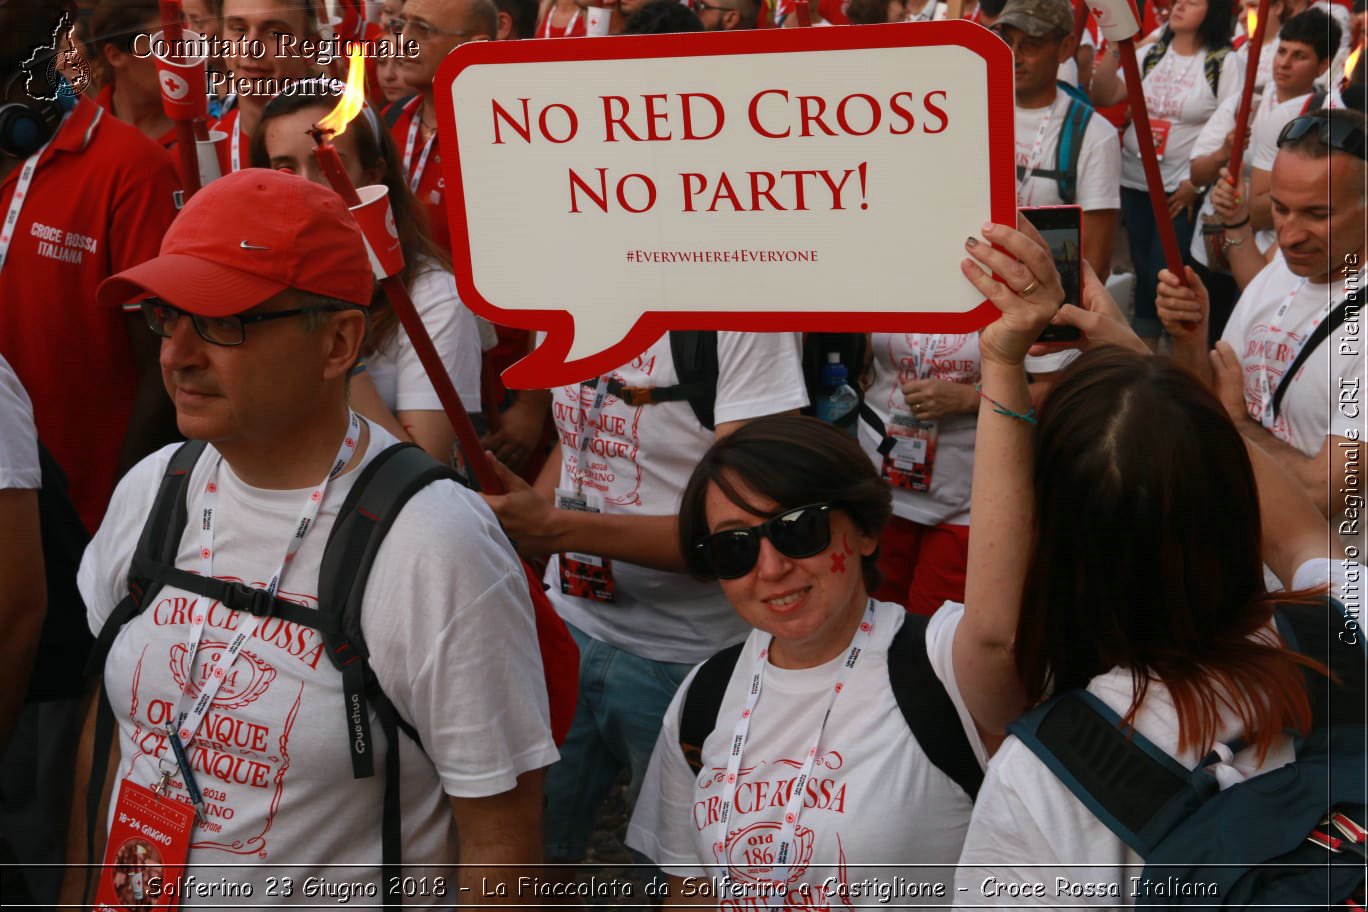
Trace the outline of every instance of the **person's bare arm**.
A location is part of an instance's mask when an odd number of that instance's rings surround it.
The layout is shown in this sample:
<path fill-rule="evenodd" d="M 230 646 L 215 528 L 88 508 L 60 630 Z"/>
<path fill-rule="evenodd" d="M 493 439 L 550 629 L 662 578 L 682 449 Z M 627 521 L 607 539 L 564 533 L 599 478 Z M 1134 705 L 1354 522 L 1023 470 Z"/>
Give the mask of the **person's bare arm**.
<path fill-rule="evenodd" d="M 1105 53 L 1096 58 L 1090 85 L 1090 97 L 1095 107 L 1105 107 L 1125 101 L 1127 97 L 1127 88 L 1119 72 L 1120 61 L 1118 49 L 1114 45 Z"/>
<path fill-rule="evenodd" d="M 0 628 L 6 632 L 0 639 L 0 748 L 7 743 L 22 708 L 46 611 L 46 581 L 41 539 L 37 491 L 30 489 L 0 489 L 0 589 Z"/>
<path fill-rule="evenodd" d="M 1106 277 L 1111 274 L 1110 268 L 1119 211 L 1113 210 L 1090 210 L 1082 213 L 1083 251 L 1084 257 L 1098 276 Z"/>
<path fill-rule="evenodd" d="M 501 461 L 515 470 L 520 470 L 541 440 L 545 426 L 550 417 L 552 397 L 550 390 L 519 390 L 513 403 L 500 417 L 499 429 L 486 434 L 481 444 Z"/>
<path fill-rule="evenodd" d="M 1267 264 L 1269 257 L 1259 251 L 1255 239 L 1251 213 L 1244 200 L 1241 190 L 1231 183 L 1228 168 L 1222 167 L 1212 188 L 1212 202 L 1216 212 L 1226 226 L 1225 233 L 1226 239 L 1225 254 L 1231 268 L 1231 273 L 1240 289 L 1244 289 Z"/>
<path fill-rule="evenodd" d="M 125 322 L 137 376 L 134 402 L 119 453 L 117 471 L 119 477 L 145 456 L 179 437 L 176 424 L 175 409 L 164 387 L 159 361 L 160 339 L 150 331 L 140 311 L 125 313 Z"/>
<path fill-rule="evenodd" d="M 103 860 L 107 833 L 105 827 L 117 766 L 117 745 L 111 745 L 104 780 L 104 788 L 95 822 L 95 834 L 92 853 L 87 855 L 87 794 L 94 761 L 94 742 L 97 701 L 102 695 L 100 681 L 96 677 L 85 700 L 84 722 L 74 762 L 74 780 L 67 833 L 66 867 L 59 895 L 59 905 L 80 908 L 94 897 L 83 895 L 87 879 L 87 864 L 98 864 Z M 95 869 L 89 878 L 92 887 L 98 881 L 99 871 Z"/>
<path fill-rule="evenodd" d="M 1156 309 L 1162 323 L 1172 340 L 1171 357 L 1205 384 L 1210 385 L 1212 379 L 1210 365 L 1207 355 L 1209 300 L 1207 291 L 1191 267 L 1185 266 L 1186 286 L 1168 268 L 1159 271 L 1156 293 Z"/>
<path fill-rule="evenodd" d="M 1263 560 L 1284 585 L 1290 586 L 1297 569 L 1310 560 L 1317 558 L 1339 559 L 1344 556 L 1343 548 L 1322 515 L 1293 479 L 1260 447 L 1246 440 L 1246 447 L 1254 472 L 1258 493 L 1261 521 Z"/>
<path fill-rule="evenodd" d="M 541 823 L 543 796 L 543 770 L 534 770 L 519 776 L 515 787 L 507 792 L 483 798 L 448 798 L 457 825 L 460 865 L 457 876 L 458 902 L 462 904 L 501 905 L 527 905 L 519 889 L 519 877 L 533 877 L 539 874 L 542 863 Z"/>

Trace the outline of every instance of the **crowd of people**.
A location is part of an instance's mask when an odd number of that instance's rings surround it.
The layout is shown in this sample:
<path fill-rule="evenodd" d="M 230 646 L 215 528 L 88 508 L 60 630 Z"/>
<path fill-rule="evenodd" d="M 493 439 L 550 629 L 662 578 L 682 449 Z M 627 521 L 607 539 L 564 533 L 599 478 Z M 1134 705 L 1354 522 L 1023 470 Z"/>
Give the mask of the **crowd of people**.
<path fill-rule="evenodd" d="M 186 0 L 186 28 L 227 40 L 206 105 L 225 146 L 226 173 L 186 199 L 155 63 L 136 49 L 163 21 L 151 0 L 0 2 L 0 620 L 0 847 L 6 902 L 236 905 L 360 897 L 373 904 L 537 904 L 598 895 L 582 876 L 602 804 L 625 781 L 629 847 L 665 904 L 851 909 L 897 884 L 904 904 L 1134 905 L 1152 850 L 1113 814 L 1106 782 L 1067 765 L 1119 730 L 1177 778 L 1206 777 L 1225 794 L 1303 760 L 1327 725 L 1321 702 L 1362 701 L 1366 650 L 1359 624 L 1365 372 L 1358 298 L 1368 230 L 1363 0 L 1268 0 L 1248 130 L 1237 128 L 1258 0 L 1145 3 L 1137 87 L 1085 8 L 1069 0 L 690 0 L 402 0 L 343 4 L 360 34 L 406 43 L 408 53 L 367 61 L 366 103 L 334 145 L 351 184 L 386 188 L 404 264 L 398 276 L 447 375 L 435 383 L 374 269 L 360 228 L 318 161 L 310 131 L 344 96 L 339 67 L 280 52 L 279 36 L 315 37 L 337 26 L 313 0 Z M 966 238 L 961 273 L 1001 314 L 975 334 L 670 332 L 615 371 L 549 390 L 507 390 L 499 375 L 536 345 L 535 334 L 492 324 L 463 305 L 456 286 L 434 80 L 444 58 L 466 42 L 921 22 L 967 17 L 999 36 L 1014 55 L 1016 193 L 1020 207 L 1078 207 L 1081 293 L 1062 277 L 1046 240 L 1025 217 Z M 1142 90 L 1183 270 L 1168 269 L 1128 101 Z M 1363 854 L 1363 797 L 1318 809 L 1316 851 Z M 438 390 L 449 384 L 471 417 L 503 491 L 480 490 Z M 813 417 L 823 366 L 842 361 L 859 405 L 838 424 Z M 1331 903 L 1364 906 L 1362 872 Z M 1115 744 L 1102 766 L 1126 773 L 1127 753 Z M 1071 328 L 1075 341 L 1041 343 L 1046 328 Z M 552 659 L 573 641 L 577 675 Z M 1331 630 L 1318 651 L 1296 631 Z M 184 861 L 192 882 L 161 875 Z"/>

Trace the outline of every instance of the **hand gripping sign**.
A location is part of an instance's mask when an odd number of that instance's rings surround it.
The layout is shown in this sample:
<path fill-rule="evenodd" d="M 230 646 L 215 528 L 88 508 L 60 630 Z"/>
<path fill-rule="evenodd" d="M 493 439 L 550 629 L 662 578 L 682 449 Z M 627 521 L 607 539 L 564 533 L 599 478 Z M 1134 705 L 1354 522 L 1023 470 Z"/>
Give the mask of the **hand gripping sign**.
<path fill-rule="evenodd" d="M 986 324 L 997 313 L 960 274 L 964 240 L 987 220 L 1015 224 L 1012 60 L 1008 48 L 988 31 L 965 21 L 883 26 L 463 45 L 444 62 L 437 78 L 438 121 L 457 282 L 463 301 L 494 323 L 547 331 L 543 345 L 504 375 L 511 387 L 544 387 L 580 381 L 624 364 L 669 329 L 970 332 Z"/>

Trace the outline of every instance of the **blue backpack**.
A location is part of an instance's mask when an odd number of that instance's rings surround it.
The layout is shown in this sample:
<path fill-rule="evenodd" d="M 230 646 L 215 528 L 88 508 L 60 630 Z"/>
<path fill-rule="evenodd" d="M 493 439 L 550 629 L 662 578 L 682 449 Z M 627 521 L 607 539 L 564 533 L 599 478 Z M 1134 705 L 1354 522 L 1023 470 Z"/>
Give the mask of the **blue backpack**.
<path fill-rule="evenodd" d="M 1284 910 L 1343 908 L 1362 907 L 1365 876 L 1365 812 L 1368 808 L 1365 768 L 1365 653 L 1361 636 L 1349 646 L 1336 638 L 1346 628 L 1342 606 L 1330 600 L 1278 608 L 1277 625 L 1288 647 L 1325 663 L 1333 679 L 1306 673 L 1313 718 L 1310 734 L 1296 740 L 1296 757 L 1293 763 L 1222 790 L 1208 769 L 1218 758 L 1214 752 L 1191 771 L 1122 722 L 1117 714 L 1092 694 L 1079 690 L 1063 693 L 1015 721 L 1009 728 L 1115 835 L 1146 860 L 1138 890 L 1133 891 L 1136 908 L 1273 908 Z M 1227 745 L 1235 752 L 1245 745 Z"/>

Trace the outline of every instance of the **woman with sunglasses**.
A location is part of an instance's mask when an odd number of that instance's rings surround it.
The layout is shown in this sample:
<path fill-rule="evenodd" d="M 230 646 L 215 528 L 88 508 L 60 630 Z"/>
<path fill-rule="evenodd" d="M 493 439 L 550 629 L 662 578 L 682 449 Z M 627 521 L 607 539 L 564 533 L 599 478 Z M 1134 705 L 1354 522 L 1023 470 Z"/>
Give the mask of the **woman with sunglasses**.
<path fill-rule="evenodd" d="M 720 891 L 704 895 L 712 901 L 767 902 L 780 882 L 792 907 L 832 908 L 869 903 L 877 884 L 915 880 L 909 902 L 950 902 L 949 883 L 971 812 L 972 796 L 922 748 L 922 743 L 957 743 L 976 781 L 986 760 L 986 749 L 957 691 L 951 626 L 869 597 L 878 580 L 878 538 L 890 515 L 890 490 L 853 438 L 815 419 L 787 416 L 754 420 L 717 442 L 698 465 L 681 501 L 679 538 L 691 571 L 718 581 L 739 616 L 755 628 L 736 654 L 716 711 L 708 716 L 696 773 L 681 748 L 683 714 L 694 714 L 690 689 L 709 677 L 707 662 L 685 680 L 667 713 L 628 833 L 628 842 L 671 876 L 672 898 L 706 883 Z M 915 736 L 890 681 L 889 650 L 897 650 L 902 636 L 917 637 L 935 683 L 917 702 L 939 701 L 945 710 L 931 739 Z M 943 866 L 893 870 L 898 862 Z M 884 862 L 890 868 L 849 867 Z"/>
<path fill-rule="evenodd" d="M 426 233 L 425 215 L 402 178 L 403 171 L 393 142 L 368 105 L 346 130 L 332 140 L 354 185 L 386 185 L 404 257 L 402 278 L 464 405 L 473 414 L 480 410 L 481 333 L 475 317 L 459 300 L 447 261 Z M 453 431 L 413 347 L 381 289 L 377 288 L 370 310 L 369 337 L 363 350 L 364 361 L 350 383 L 351 405 L 358 413 L 380 424 L 400 439 L 414 442 L 440 461 L 450 462 L 455 439 Z M 317 183 L 328 185 L 313 155 L 314 142 L 308 131 L 336 105 L 343 87 L 334 80 L 315 80 L 291 85 L 267 104 L 250 146 L 252 167 L 286 168 Z"/>

